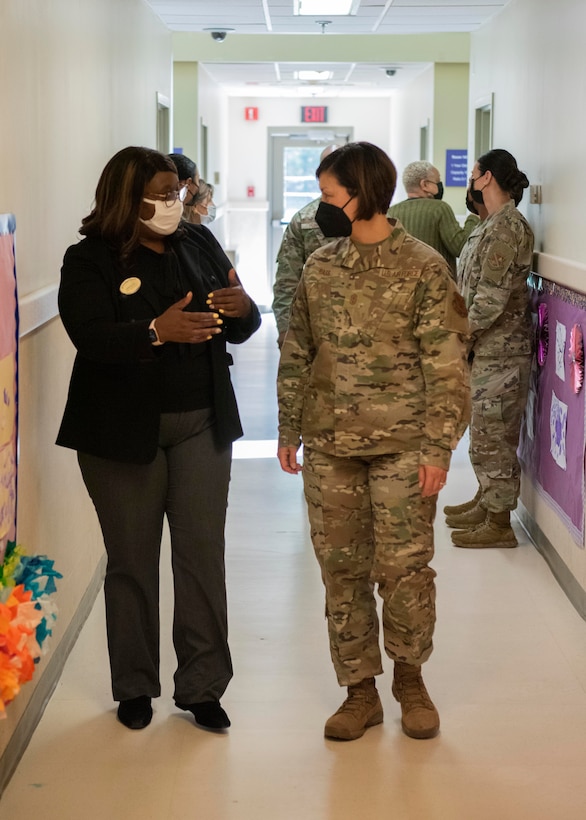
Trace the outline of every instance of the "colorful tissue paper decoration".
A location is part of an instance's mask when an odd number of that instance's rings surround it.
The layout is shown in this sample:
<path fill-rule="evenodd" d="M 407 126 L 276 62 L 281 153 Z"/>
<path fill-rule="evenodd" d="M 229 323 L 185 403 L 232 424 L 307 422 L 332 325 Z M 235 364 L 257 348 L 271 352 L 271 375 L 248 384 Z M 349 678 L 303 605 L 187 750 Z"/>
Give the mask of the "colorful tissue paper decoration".
<path fill-rule="evenodd" d="M 9 540 L 3 562 L 0 566 L 0 718 L 6 717 L 5 708 L 19 692 L 22 684 L 32 679 L 35 665 L 46 650 L 45 641 L 52 633 L 52 624 L 56 618 L 56 607 L 49 598 L 56 590 L 55 580 L 63 576 L 53 568 L 54 562 L 45 556 L 27 556 L 21 546 Z"/>
<path fill-rule="evenodd" d="M 583 335 L 580 325 L 575 324 L 572 328 L 570 335 L 570 341 L 568 354 L 571 364 L 571 382 L 574 393 L 578 394 L 583 384 L 584 374 L 584 354 Z"/>
<path fill-rule="evenodd" d="M 546 304 L 542 302 L 538 305 L 537 338 L 537 361 L 540 366 L 544 366 L 548 354 L 549 340 L 548 310 Z"/>

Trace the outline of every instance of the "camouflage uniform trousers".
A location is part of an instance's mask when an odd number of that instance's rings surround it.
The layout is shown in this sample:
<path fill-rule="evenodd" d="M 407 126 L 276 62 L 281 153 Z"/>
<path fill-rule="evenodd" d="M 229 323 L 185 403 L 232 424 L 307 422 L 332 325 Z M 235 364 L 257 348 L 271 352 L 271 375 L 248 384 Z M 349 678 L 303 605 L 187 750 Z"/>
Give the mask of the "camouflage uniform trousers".
<path fill-rule="evenodd" d="M 332 660 L 340 686 L 348 686 L 382 673 L 378 617 L 374 589 L 376 583 L 383 602 L 382 622 L 385 651 L 391 659 L 415 664 L 426 661 L 433 650 L 432 638 L 435 622 L 435 571 L 427 565 L 433 557 L 433 524 L 436 506 L 436 497 L 423 499 L 418 484 L 419 452 L 344 458 L 306 448 L 304 452 L 304 484 L 313 544 L 321 569 L 326 595 L 326 611 Z"/>
<path fill-rule="evenodd" d="M 531 364 L 531 354 L 499 358 L 474 356 L 471 369 L 472 415 L 470 427 L 470 459 L 482 492 L 482 504 L 492 513 L 515 510 L 520 489 L 520 467 L 517 455 L 521 423 L 527 399 Z"/>

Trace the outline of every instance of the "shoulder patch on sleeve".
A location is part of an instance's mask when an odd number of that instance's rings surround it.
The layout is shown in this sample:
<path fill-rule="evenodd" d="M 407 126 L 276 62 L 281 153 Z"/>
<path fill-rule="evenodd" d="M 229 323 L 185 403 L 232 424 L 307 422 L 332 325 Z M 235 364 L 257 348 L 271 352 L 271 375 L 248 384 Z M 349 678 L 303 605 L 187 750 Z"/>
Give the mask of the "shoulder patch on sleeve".
<path fill-rule="evenodd" d="M 514 259 L 516 251 L 514 247 L 501 239 L 501 240 L 492 241 L 487 249 L 486 261 L 484 269 L 484 274 L 487 280 L 499 285 L 501 284 L 509 269 Z"/>
<path fill-rule="evenodd" d="M 488 267 L 492 270 L 498 270 L 502 268 L 504 264 L 505 260 L 505 256 L 497 251 L 495 251 L 487 258 L 487 263 Z"/>

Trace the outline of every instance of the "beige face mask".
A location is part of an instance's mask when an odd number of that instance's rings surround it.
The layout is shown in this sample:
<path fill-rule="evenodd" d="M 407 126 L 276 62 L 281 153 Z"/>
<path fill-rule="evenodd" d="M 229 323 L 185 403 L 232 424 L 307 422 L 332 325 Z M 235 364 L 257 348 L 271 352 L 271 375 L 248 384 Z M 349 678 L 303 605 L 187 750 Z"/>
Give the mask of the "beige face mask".
<path fill-rule="evenodd" d="M 170 235 L 176 231 L 182 218 L 183 210 L 183 204 L 178 197 L 171 205 L 162 200 L 144 198 L 144 201 L 155 206 L 155 214 L 149 220 L 141 219 L 139 220 L 157 235 Z"/>

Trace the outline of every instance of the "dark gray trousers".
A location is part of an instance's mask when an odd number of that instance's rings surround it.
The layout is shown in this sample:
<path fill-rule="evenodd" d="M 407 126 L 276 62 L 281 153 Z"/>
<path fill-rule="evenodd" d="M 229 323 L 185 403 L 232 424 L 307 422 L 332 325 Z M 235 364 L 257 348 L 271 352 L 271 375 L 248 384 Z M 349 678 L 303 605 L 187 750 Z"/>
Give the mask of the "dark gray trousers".
<path fill-rule="evenodd" d="M 231 461 L 231 447 L 219 451 L 213 441 L 213 413 L 209 409 L 180 413 L 162 414 L 158 453 L 153 463 L 143 465 L 123 463 L 77 453 L 83 478 L 98 515 L 108 557 L 104 589 L 113 696 L 116 701 L 142 696 L 160 696 L 159 663 L 159 563 L 163 521 L 166 514 L 170 529 L 174 593 L 173 641 L 178 663 L 175 675 L 175 700 L 184 704 L 220 699 L 233 675 L 227 639 L 227 614 L 224 555 L 224 532 Z"/>

